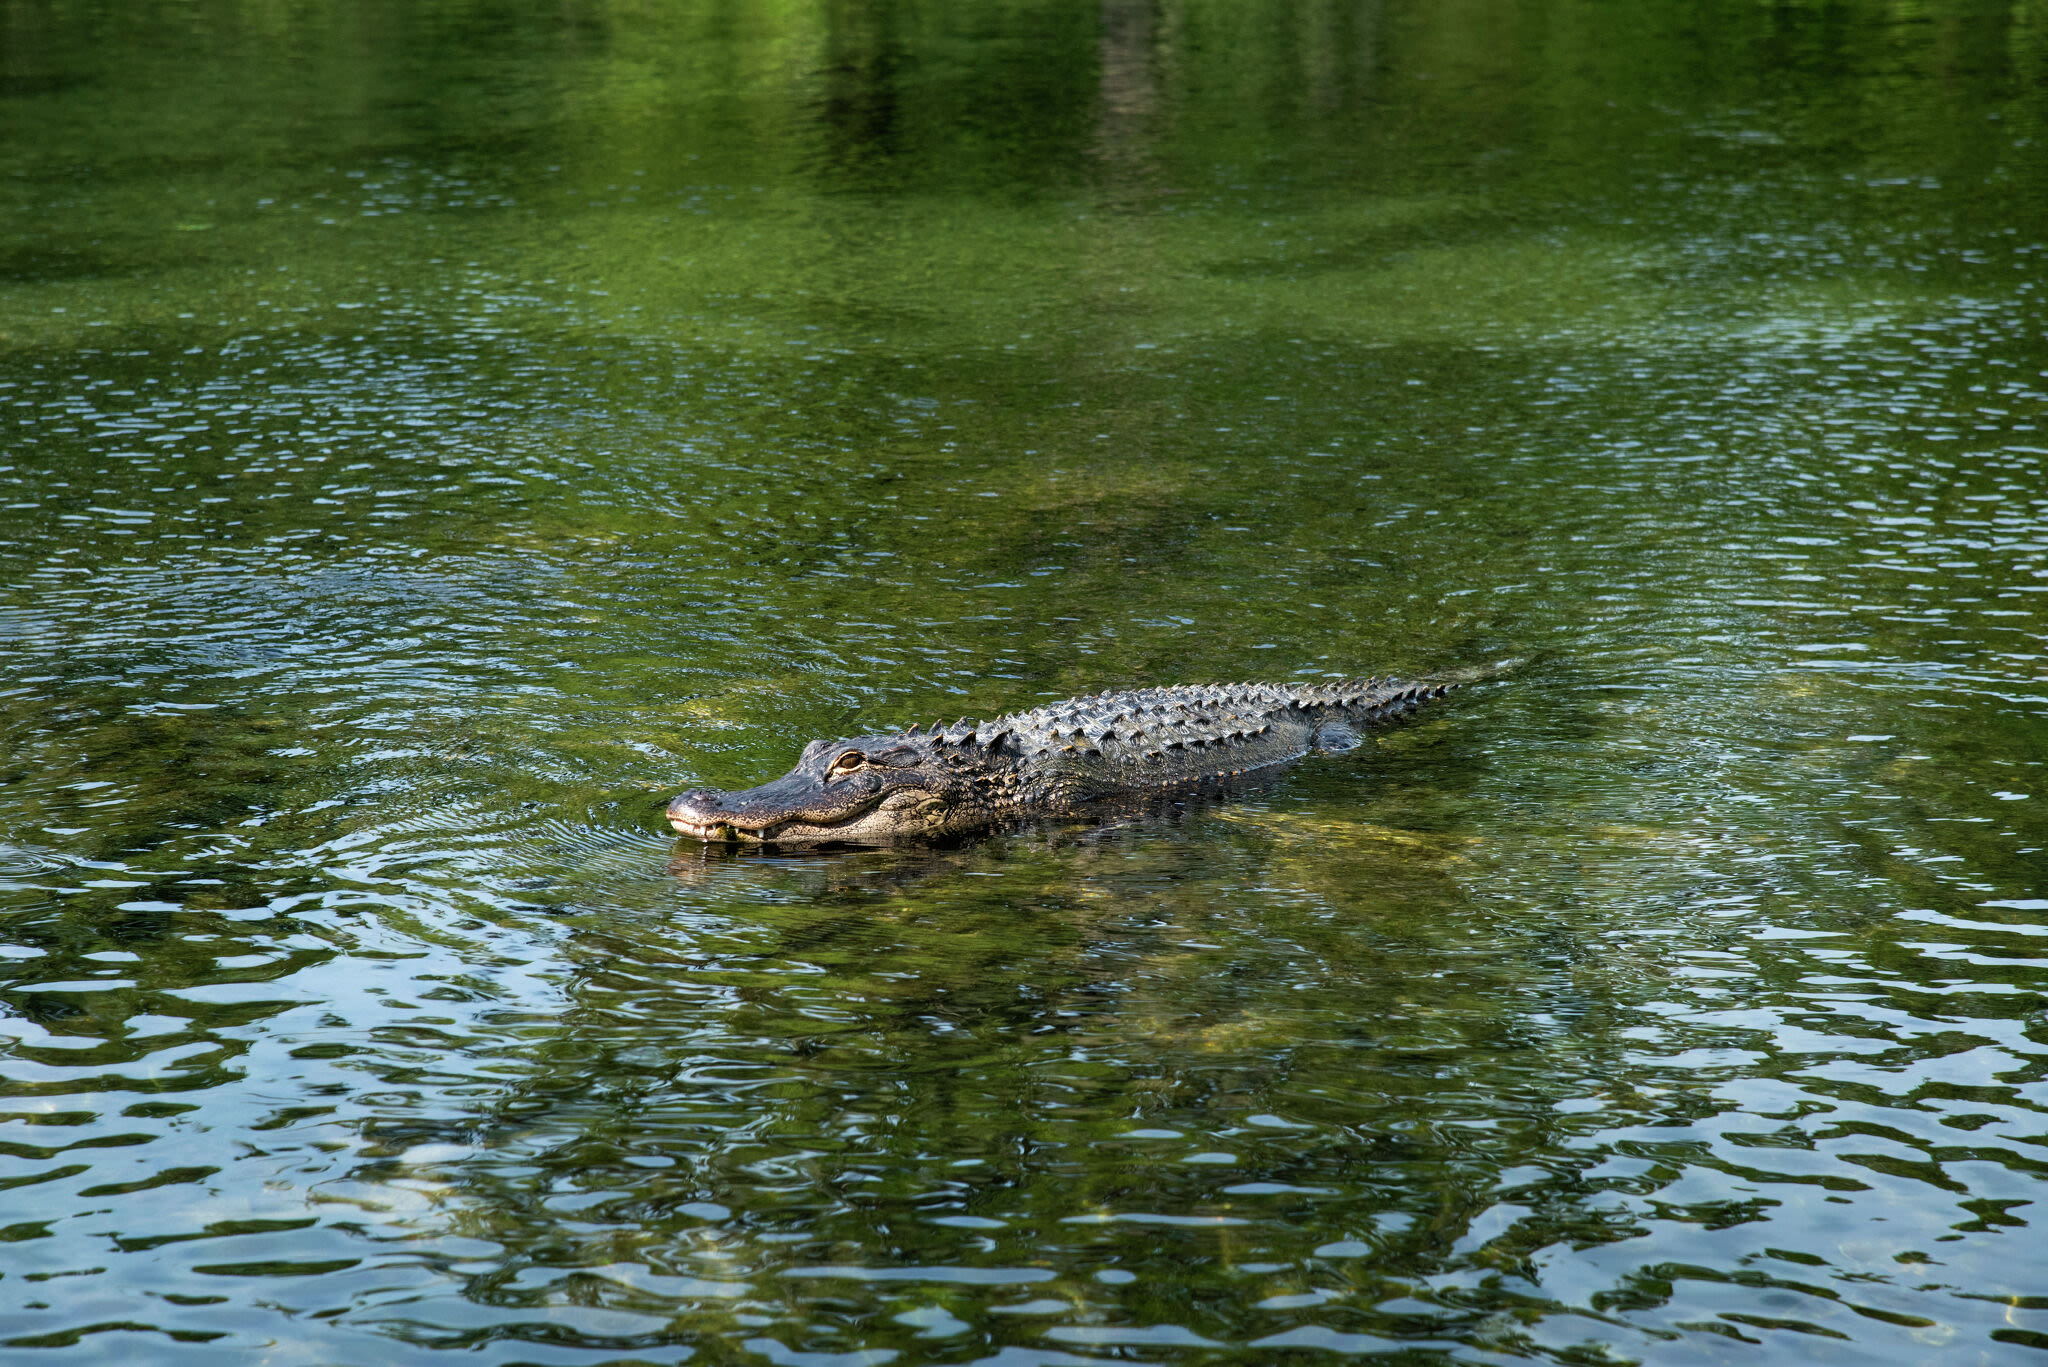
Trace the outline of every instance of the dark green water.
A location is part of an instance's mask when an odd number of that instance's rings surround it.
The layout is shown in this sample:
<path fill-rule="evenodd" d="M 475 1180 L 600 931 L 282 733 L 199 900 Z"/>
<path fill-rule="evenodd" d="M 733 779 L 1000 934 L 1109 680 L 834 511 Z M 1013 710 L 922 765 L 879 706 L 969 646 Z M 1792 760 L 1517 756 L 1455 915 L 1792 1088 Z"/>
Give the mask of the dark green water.
<path fill-rule="evenodd" d="M 2048 1357 L 2048 29 L 2042 4 L 1173 0 L 824 4 L 3 0 L 0 28 L 0 1349 L 8 1363 L 669 1364 L 1513 1363 L 2006 1364 Z M 778 774 L 806 740 L 1131 684 L 1448 669 L 1512 655 L 1529 663 L 1345 759 L 1314 760 L 1247 800 L 1107 829 L 1029 830 L 947 850 L 739 860 L 675 844 L 658 818 L 669 793 Z"/>

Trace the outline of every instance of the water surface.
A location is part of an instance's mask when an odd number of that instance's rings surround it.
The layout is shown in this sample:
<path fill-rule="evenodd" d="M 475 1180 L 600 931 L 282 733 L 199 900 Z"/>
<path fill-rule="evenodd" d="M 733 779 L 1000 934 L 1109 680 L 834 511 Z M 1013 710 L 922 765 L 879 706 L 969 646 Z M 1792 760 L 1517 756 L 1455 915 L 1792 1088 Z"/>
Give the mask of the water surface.
<path fill-rule="evenodd" d="M 1117 1362 L 2017 1363 L 2048 1349 L 2040 1191 L 2048 1168 L 2048 432 L 2048 14 L 2031 4 L 1148 3 L 114 5 L 24 0 L 0 11 L 0 1347 L 27 1362 L 1078 1364 Z M 1513 655 L 1528 663 L 1339 759 L 1314 759 L 1246 798 L 1115 825 L 1038 827 L 944 849 L 740 859 L 671 839 L 661 800 L 780 773 L 805 741 L 1136 684 L 1447 670 Z"/>

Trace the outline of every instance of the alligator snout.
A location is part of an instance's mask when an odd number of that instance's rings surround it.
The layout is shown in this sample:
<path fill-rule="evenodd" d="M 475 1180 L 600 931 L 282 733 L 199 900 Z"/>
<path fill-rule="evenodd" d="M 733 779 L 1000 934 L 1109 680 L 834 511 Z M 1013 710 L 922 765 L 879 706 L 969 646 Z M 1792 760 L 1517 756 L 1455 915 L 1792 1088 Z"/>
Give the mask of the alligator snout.
<path fill-rule="evenodd" d="M 723 794 L 713 790 L 692 790 L 678 795 L 668 804 L 667 813 L 670 818 L 700 821 L 706 816 L 721 811 L 723 807 Z"/>
<path fill-rule="evenodd" d="M 722 827 L 729 830 L 732 816 L 725 808 L 724 794 L 713 790 L 692 790 L 681 794 L 671 800 L 666 809 L 666 817 L 672 827 L 680 833 L 696 835 L 702 838 L 714 838 Z"/>

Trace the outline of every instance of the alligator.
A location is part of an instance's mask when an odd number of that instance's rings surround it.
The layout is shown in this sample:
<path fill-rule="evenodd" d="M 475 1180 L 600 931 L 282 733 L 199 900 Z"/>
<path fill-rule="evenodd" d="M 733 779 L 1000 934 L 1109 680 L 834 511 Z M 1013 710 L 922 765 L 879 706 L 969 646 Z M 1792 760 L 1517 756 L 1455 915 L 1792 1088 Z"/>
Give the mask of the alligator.
<path fill-rule="evenodd" d="M 773 845 L 877 845 L 958 835 L 1029 818 L 1081 816 L 1110 799 L 1199 787 L 1292 761 L 1315 751 L 1340 752 L 1359 746 L 1361 730 L 1407 713 L 1477 676 L 1408 680 L 1370 678 L 1319 684 L 1222 684 L 1123 690 L 1080 697 L 987 721 L 911 727 L 900 733 L 809 743 L 792 771 L 776 781 L 742 791 L 692 790 L 670 801 L 665 814 L 675 832 L 705 841 Z"/>

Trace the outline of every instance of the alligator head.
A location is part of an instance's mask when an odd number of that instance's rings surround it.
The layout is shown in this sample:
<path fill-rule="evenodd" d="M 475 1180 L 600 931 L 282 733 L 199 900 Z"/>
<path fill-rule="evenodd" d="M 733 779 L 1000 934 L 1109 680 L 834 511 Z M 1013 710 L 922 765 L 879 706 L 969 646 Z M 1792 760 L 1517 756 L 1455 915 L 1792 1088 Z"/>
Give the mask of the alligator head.
<path fill-rule="evenodd" d="M 665 816 L 678 833 L 704 840 L 785 844 L 885 844 L 908 838 L 927 838 L 988 823 L 989 813 L 1016 784 L 1016 759 L 1003 750 L 1007 732 L 980 738 L 972 730 L 944 732 L 935 728 L 933 734 L 858 738 L 808 744 L 794 769 L 778 780 L 744 791 L 693 790 L 670 801 Z"/>

